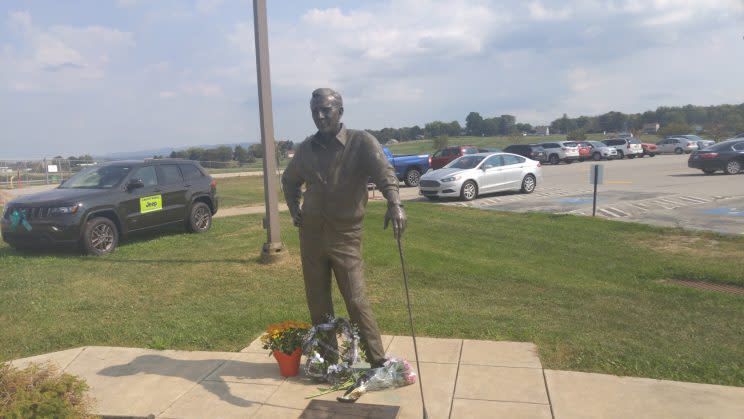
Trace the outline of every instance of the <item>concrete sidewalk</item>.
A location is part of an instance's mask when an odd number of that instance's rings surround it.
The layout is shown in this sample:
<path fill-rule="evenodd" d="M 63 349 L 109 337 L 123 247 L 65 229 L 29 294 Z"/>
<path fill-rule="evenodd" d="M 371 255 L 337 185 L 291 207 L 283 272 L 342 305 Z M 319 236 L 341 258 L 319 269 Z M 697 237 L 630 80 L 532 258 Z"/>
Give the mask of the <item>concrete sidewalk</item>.
<path fill-rule="evenodd" d="M 421 372 L 429 418 L 696 418 L 708 417 L 741 419 L 744 415 L 744 388 L 697 384 L 573 372 L 544 370 L 532 343 L 500 342 L 449 339 L 419 338 Z M 106 347 L 84 347 L 13 361 L 14 365 L 21 367 L 31 362 L 52 362 L 68 373 L 84 377 L 90 386 L 97 413 L 110 416 L 144 416 L 152 414 L 159 418 L 298 418 L 310 401 L 305 397 L 317 392 L 320 386 L 302 375 L 287 379 L 280 377 L 276 363 L 256 341 L 239 353 L 170 351 Z M 422 412 L 418 384 L 402 388 L 365 394 L 358 403 L 400 406 L 399 418 L 420 418 Z M 412 342 L 409 337 L 383 336 L 387 354 L 408 358 L 413 364 Z M 334 400 L 341 392 L 317 397 L 321 400 Z"/>

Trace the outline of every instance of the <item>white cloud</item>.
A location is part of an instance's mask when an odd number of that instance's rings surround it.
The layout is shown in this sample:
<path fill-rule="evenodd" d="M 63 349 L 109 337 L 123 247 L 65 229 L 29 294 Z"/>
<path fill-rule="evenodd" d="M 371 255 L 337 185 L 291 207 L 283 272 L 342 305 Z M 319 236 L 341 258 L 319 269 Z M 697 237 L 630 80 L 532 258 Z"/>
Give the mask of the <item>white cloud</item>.
<path fill-rule="evenodd" d="M 135 46 L 132 34 L 114 29 L 100 26 L 77 27 L 62 25 L 57 25 L 46 28 L 41 28 L 34 25 L 30 14 L 26 12 L 10 12 L 9 17 L 11 28 L 15 28 L 21 41 L 11 49 L 5 49 L 0 61 L 5 68 L 0 83 L 13 90 L 59 90 L 72 89 L 88 84 L 90 80 L 101 79 L 105 76 L 105 70 L 110 61 L 110 54 Z"/>
<path fill-rule="evenodd" d="M 528 4 L 528 8 L 531 18 L 538 21 L 565 20 L 572 16 L 572 11 L 566 7 L 559 9 L 548 9 L 540 1 L 533 1 Z"/>
<path fill-rule="evenodd" d="M 209 14 L 215 12 L 222 4 L 223 0 L 196 0 L 195 7 L 198 13 L 203 14 Z"/>

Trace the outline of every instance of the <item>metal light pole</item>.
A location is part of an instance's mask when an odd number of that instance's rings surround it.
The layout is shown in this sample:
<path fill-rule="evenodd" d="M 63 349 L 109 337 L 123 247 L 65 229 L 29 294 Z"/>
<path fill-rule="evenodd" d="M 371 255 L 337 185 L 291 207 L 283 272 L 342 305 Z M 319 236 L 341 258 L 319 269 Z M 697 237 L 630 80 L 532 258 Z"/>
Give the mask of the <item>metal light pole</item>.
<path fill-rule="evenodd" d="M 267 230 L 267 242 L 263 245 L 261 257 L 264 263 L 270 263 L 286 253 L 285 249 L 280 237 L 279 216 L 278 208 L 276 168 L 276 156 L 273 123 L 268 46 L 268 38 L 266 4 L 266 0 L 254 0 L 254 25 L 258 89 L 261 133 L 261 139 L 264 149 L 263 167 L 266 210 L 264 222 L 264 226 Z"/>

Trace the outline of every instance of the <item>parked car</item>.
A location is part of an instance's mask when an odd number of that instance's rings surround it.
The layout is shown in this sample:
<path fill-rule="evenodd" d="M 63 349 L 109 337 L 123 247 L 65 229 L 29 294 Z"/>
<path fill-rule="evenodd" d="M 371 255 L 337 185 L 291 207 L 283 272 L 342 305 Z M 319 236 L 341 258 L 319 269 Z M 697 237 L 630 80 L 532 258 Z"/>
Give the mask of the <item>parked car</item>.
<path fill-rule="evenodd" d="M 715 144 L 716 144 L 716 142 L 712 140 L 698 140 L 697 142 L 698 150 L 702 150 Z"/>
<path fill-rule="evenodd" d="M 432 155 L 429 162 L 432 169 L 438 169 L 443 167 L 452 161 L 464 155 L 470 154 L 474 154 L 479 152 L 478 148 L 473 146 L 453 146 L 451 147 L 447 147 L 439 150 Z"/>
<path fill-rule="evenodd" d="M 657 147 L 658 153 L 673 153 L 677 154 L 690 153 L 695 150 L 697 150 L 697 145 L 696 141 L 690 140 L 686 138 L 682 137 L 669 137 L 656 143 Z"/>
<path fill-rule="evenodd" d="M 704 150 L 699 150 L 693 151 L 688 159 L 688 167 L 702 170 L 706 174 L 712 174 L 719 170 L 730 175 L 740 173 L 744 167 L 744 138 L 735 138 L 715 144 Z"/>
<path fill-rule="evenodd" d="M 514 144 L 506 147 L 503 151 L 507 153 L 515 154 L 520 155 L 524 157 L 541 162 L 547 162 L 548 160 L 547 154 L 544 149 L 540 146 L 535 144 Z"/>
<path fill-rule="evenodd" d="M 615 148 L 619 159 L 622 159 L 626 157 L 631 158 L 643 155 L 643 149 L 641 144 L 638 140 L 631 138 L 613 138 L 611 139 L 601 140 L 606 145 Z"/>
<path fill-rule="evenodd" d="M 405 185 L 414 187 L 418 186 L 421 175 L 429 169 L 430 156 L 428 154 L 410 155 L 400 155 L 396 156 L 391 153 L 389 149 L 385 147 L 383 150 L 388 160 L 395 170 L 398 179 L 404 181 Z"/>
<path fill-rule="evenodd" d="M 442 169 L 434 170 L 423 175 L 419 186 L 420 194 L 430 199 L 436 199 L 442 197 L 458 197 L 467 201 L 474 199 L 480 194 L 508 190 L 520 190 L 524 193 L 533 193 L 541 176 L 541 163 L 512 153 L 479 153 L 461 157 L 452 162 Z"/>
<path fill-rule="evenodd" d="M 618 157 L 617 151 L 614 147 L 610 147 L 599 141 L 584 141 L 578 143 L 581 148 L 582 146 L 588 150 L 587 156 L 583 158 L 590 159 L 597 161 L 603 159 L 608 160 L 614 159 Z"/>
<path fill-rule="evenodd" d="M 650 143 L 641 143 L 641 144 L 643 151 L 642 155 L 638 156 L 642 158 L 647 155 L 651 157 L 654 157 L 657 153 L 658 155 L 658 150 L 656 144 Z"/>
<path fill-rule="evenodd" d="M 540 144 L 545 150 L 548 156 L 548 162 L 555 165 L 562 161 L 566 163 L 570 163 L 579 159 L 579 151 L 576 143 L 571 141 L 561 141 L 557 142 L 549 142 Z"/>
<path fill-rule="evenodd" d="M 181 223 L 190 231 L 197 233 L 205 232 L 210 229 L 213 215 L 218 211 L 218 199 L 215 180 L 196 162 L 177 159 L 159 159 L 155 160 L 111 162 L 85 168 L 55 189 L 14 199 L 7 204 L 0 222 L 3 240 L 16 249 L 31 248 L 51 244 L 78 246 L 88 254 L 103 255 L 114 251 L 121 237 L 137 231 L 157 229 L 168 224 Z"/>

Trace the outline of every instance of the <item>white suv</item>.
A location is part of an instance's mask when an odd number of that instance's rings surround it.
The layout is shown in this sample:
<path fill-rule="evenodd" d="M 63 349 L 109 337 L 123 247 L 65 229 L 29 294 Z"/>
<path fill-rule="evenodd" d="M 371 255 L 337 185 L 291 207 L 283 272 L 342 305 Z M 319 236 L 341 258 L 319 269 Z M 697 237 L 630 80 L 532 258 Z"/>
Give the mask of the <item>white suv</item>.
<path fill-rule="evenodd" d="M 547 155 L 548 162 L 555 165 L 560 163 L 560 161 L 564 161 L 566 163 L 570 163 L 579 159 L 578 143 L 571 141 L 559 141 L 557 142 L 549 142 L 540 144 L 544 149 Z"/>
<path fill-rule="evenodd" d="M 617 158 L 622 159 L 626 157 L 630 158 L 634 158 L 637 156 L 643 156 L 643 149 L 640 142 L 638 140 L 631 138 L 614 138 L 601 141 L 605 144 L 617 150 Z"/>

